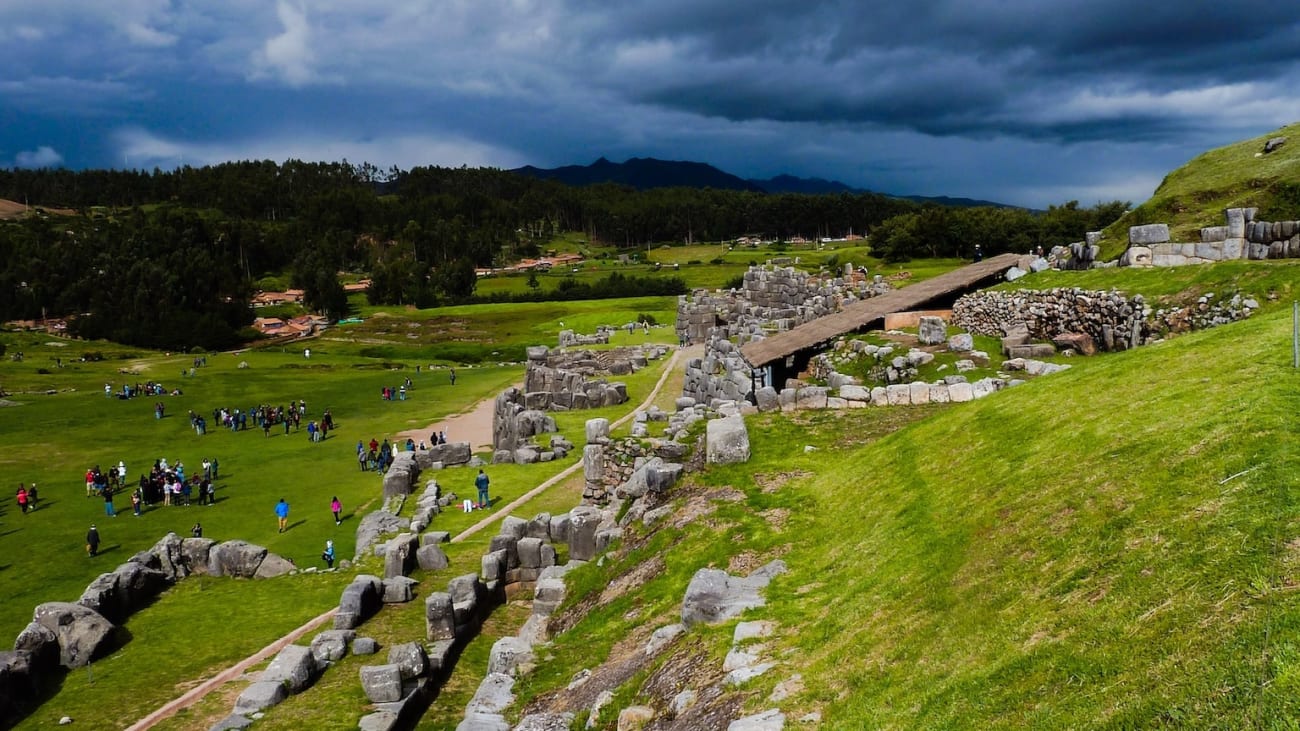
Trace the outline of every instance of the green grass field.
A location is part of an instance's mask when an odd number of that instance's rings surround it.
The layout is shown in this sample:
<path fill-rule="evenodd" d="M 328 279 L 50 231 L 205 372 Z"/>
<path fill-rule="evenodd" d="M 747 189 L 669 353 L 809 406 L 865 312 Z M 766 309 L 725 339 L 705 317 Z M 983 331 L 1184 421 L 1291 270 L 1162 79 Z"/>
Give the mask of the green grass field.
<path fill-rule="evenodd" d="M 357 469 L 355 443 L 430 424 L 495 394 L 524 375 L 521 363 L 461 364 L 454 360 L 433 360 L 429 369 L 428 348 L 405 344 L 409 324 L 429 328 L 431 344 L 445 335 L 444 318 L 488 331 L 483 348 L 502 347 L 498 343 L 554 343 L 562 321 L 579 332 L 592 332 L 598 324 L 622 324 L 630 313 L 652 311 L 672 321 L 663 299 L 505 307 L 476 306 L 371 317 L 394 331 L 348 338 L 347 325 L 302 343 L 207 356 L 207 365 L 188 375 L 194 356 L 156 353 L 110 344 L 67 340 L 36 333 L 0 333 L 9 355 L 22 351 L 25 359 L 0 361 L 0 387 L 7 393 L 0 411 L 0 464 L 13 492 L 19 482 L 40 485 L 39 508 L 23 516 L 11 497 L 0 503 L 0 568 L 6 590 L 0 597 L 0 635 L 15 637 L 41 601 L 75 601 L 86 584 L 172 531 L 187 537 L 194 522 L 202 522 L 205 538 L 248 540 L 292 559 L 301 567 L 316 566 L 326 538 L 335 540 L 339 557 L 352 557 L 357 520 L 380 503 L 380 476 Z M 18 728 L 42 728 L 62 715 L 89 719 L 110 706 L 109 726 L 125 726 L 214 671 L 232 663 L 335 604 L 351 574 L 315 574 L 262 582 L 204 578 L 185 581 L 125 624 L 133 640 L 86 671 L 69 674 L 48 702 Z M 217 457 L 220 467 L 216 506 L 155 507 L 135 518 L 126 497 L 115 501 L 119 517 L 106 517 L 102 499 L 85 497 L 83 474 L 89 466 L 126 463 L 131 481 L 156 459 L 181 460 L 192 475 L 204 457 Z M 305 398 L 310 420 L 329 407 L 339 427 L 322 443 L 309 443 L 304 432 L 227 431 L 212 423 L 212 408 L 282 404 Z M 542 466 L 490 466 L 494 499 L 507 503 L 579 459 L 580 452 Z M 666 362 L 624 378 L 635 402 L 621 407 L 556 414 L 562 433 L 579 443 L 586 418 L 622 416 L 649 392 Z M 149 381 L 183 390 L 183 394 L 122 400 L 104 397 L 103 386 Z M 559 488 L 530 503 L 528 510 L 562 512 L 578 502 L 572 492 Z M 453 469 L 433 474 L 447 491 L 472 492 L 472 471 Z M 458 533 L 482 517 L 451 512 L 439 516 L 433 527 Z M 465 572 L 475 570 L 488 535 L 457 547 Z M 675 339 L 670 329 L 656 328 L 650 333 L 616 334 L 616 345 Z M 381 387 L 400 385 L 408 376 L 415 382 L 406 401 L 381 401 Z M 83 549 L 85 531 L 93 521 L 103 537 L 100 556 L 88 558 Z M 281 496 L 291 504 L 290 530 L 278 534 L 272 507 Z M 190 408 L 209 419 L 209 433 L 199 437 L 188 423 Z M 336 528 L 327 504 L 337 494 L 344 504 L 344 524 Z M 457 365 L 458 382 L 451 386 L 444 365 Z M 166 403 L 166 417 L 154 419 L 154 402 Z"/>
<path fill-rule="evenodd" d="M 780 627 L 766 654 L 777 660 L 777 669 L 744 687 L 749 713 L 778 705 L 790 719 L 816 710 L 826 728 L 930 729 L 1291 728 L 1300 708 L 1295 691 L 1300 664 L 1292 639 L 1300 624 L 1300 563 L 1294 546 L 1300 525 L 1300 440 L 1290 422 L 1300 406 L 1290 361 L 1291 314 L 1279 308 L 1251 320 L 1124 353 L 1074 361 L 1075 368 L 977 402 L 944 406 L 762 415 L 749 424 L 754 456 L 749 463 L 695 474 L 690 492 L 737 489 L 742 501 L 718 501 L 706 520 L 625 540 L 631 548 L 572 575 L 571 602 L 581 603 L 645 561 L 662 562 L 636 590 L 601 603 L 553 645 L 554 658 L 515 686 L 523 701 L 558 686 L 629 638 L 677 620 L 683 590 L 696 568 L 727 566 L 743 556 L 750 567 L 781 556 L 791 568 L 768 589 L 768 606 L 745 617 L 775 620 Z M 721 664 L 734 623 L 691 630 L 687 643 Z M 803 689 L 781 704 L 764 700 L 778 683 L 797 673 L 804 678 Z M 635 697 L 635 681 L 619 691 L 619 699 Z"/>

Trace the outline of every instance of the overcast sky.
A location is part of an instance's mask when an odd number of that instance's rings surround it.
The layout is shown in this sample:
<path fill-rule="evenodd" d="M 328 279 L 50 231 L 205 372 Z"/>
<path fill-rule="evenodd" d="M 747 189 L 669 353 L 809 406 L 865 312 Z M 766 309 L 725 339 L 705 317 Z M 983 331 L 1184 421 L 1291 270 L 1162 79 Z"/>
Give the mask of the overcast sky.
<path fill-rule="evenodd" d="M 1269 132 L 1300 117 L 1300 3 L 1253 0 L 870 0 L 221 0 L 0 0 L 0 166 L 169 167 L 243 159 L 365 160 L 381 166 L 555 166 L 638 156 L 704 161 L 746 178 L 790 174 L 834 179 L 880 192 L 974 197 L 1036 207 L 1065 201 L 1146 200 L 1166 172 L 1209 148 Z"/>

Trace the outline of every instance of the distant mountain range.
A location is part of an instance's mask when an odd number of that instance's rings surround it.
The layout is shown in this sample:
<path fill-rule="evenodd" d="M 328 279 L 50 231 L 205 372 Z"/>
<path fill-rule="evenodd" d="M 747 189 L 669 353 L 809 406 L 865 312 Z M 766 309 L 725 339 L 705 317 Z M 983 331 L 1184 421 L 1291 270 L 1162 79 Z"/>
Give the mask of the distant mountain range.
<path fill-rule="evenodd" d="M 616 163 L 602 157 L 588 166 L 573 165 L 548 169 L 526 166 L 509 171 L 537 179 L 552 180 L 571 186 L 582 186 L 606 183 L 626 185 L 641 190 L 670 187 L 704 188 L 771 193 L 822 194 L 874 192 L 853 187 L 841 182 L 819 178 L 804 178 L 782 174 L 769 179 L 745 179 L 726 172 L 706 163 L 687 161 L 669 161 L 652 158 L 632 158 L 623 163 Z M 995 202 L 975 199 L 940 196 L 893 195 L 884 193 L 893 197 L 954 207 L 975 207 L 980 206 L 1015 207 Z"/>

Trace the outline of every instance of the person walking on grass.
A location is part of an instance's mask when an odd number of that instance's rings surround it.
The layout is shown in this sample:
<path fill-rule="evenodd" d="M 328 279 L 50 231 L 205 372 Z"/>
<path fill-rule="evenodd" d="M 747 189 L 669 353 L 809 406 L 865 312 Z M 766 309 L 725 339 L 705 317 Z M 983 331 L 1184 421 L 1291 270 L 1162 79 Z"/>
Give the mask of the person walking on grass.
<path fill-rule="evenodd" d="M 17 503 L 22 513 L 27 514 L 29 507 L 29 496 L 27 490 L 24 485 L 20 483 L 16 496 Z"/>
<path fill-rule="evenodd" d="M 89 556 L 93 557 L 97 555 L 100 543 L 100 536 L 94 523 L 90 527 L 86 536 L 86 550 Z"/>
<path fill-rule="evenodd" d="M 331 501 L 331 510 L 335 519 L 336 525 L 341 525 L 341 503 L 338 497 L 334 496 Z"/>
<path fill-rule="evenodd" d="M 275 510 L 278 520 L 279 533 L 285 532 L 287 525 L 287 520 L 289 513 L 289 504 L 282 497 L 277 504 Z"/>
<path fill-rule="evenodd" d="M 116 517 L 113 501 L 113 489 L 110 485 L 105 485 L 102 492 L 105 508 L 106 515 L 110 517 Z"/>
<path fill-rule="evenodd" d="M 326 547 L 321 556 L 324 561 L 326 562 L 329 569 L 333 569 L 335 558 L 335 550 L 333 540 L 327 540 Z"/>
<path fill-rule="evenodd" d="M 486 509 L 490 507 L 489 486 L 490 482 L 489 478 L 481 468 L 475 480 L 478 496 L 478 501 L 476 506 L 480 509 Z"/>

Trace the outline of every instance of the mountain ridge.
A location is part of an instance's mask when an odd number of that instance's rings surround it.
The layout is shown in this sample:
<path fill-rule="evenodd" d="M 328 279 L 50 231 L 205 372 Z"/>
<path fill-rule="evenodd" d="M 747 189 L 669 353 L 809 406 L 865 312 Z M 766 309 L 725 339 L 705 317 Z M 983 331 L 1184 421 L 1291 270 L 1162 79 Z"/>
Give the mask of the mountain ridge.
<path fill-rule="evenodd" d="M 641 190 L 670 187 L 707 188 L 781 194 L 823 195 L 828 194 L 874 194 L 918 202 L 954 207 L 972 207 L 987 206 L 1005 208 L 1019 207 L 997 202 L 963 197 L 939 196 L 899 195 L 855 187 L 839 181 L 816 177 L 804 178 L 784 173 L 765 179 L 745 179 L 704 162 L 633 157 L 622 163 L 613 162 L 603 156 L 588 165 L 570 165 L 553 168 L 541 168 L 530 165 L 508 170 L 513 173 L 544 180 L 551 180 L 573 186 L 581 186 L 611 183 L 626 185 Z"/>

